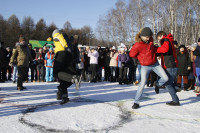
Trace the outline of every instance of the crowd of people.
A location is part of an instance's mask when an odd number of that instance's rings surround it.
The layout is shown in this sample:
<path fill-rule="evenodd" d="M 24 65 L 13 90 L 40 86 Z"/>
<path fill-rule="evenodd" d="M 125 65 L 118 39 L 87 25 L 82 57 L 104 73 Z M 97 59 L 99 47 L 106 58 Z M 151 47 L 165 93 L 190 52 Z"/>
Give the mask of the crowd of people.
<path fill-rule="evenodd" d="M 180 105 L 176 92 L 183 90 L 181 88 L 186 91 L 193 90 L 199 96 L 200 90 L 200 86 L 199 82 L 200 78 L 200 38 L 197 43 L 191 44 L 184 44 L 178 45 L 177 41 L 173 40 L 173 36 L 162 31 L 157 33 L 158 44 L 154 44 L 150 28 L 146 27 L 139 31 L 135 38 L 136 43 L 131 47 L 128 47 L 122 44 L 120 46 L 104 47 L 99 46 L 95 49 L 88 46 L 84 48 L 78 47 L 77 55 L 75 61 L 75 68 L 76 74 L 72 75 L 71 79 L 78 79 L 83 81 L 81 82 L 89 82 L 93 83 L 106 81 L 111 82 L 117 82 L 121 85 L 125 85 L 130 84 L 139 85 L 133 108 L 138 108 L 140 99 L 145 85 L 149 87 L 155 86 L 156 93 L 159 93 L 159 88 L 166 88 L 168 89 L 173 101 L 167 104 L 172 105 Z M 15 84 L 17 80 L 17 89 L 20 90 L 27 89 L 23 86 L 23 82 L 54 82 L 58 81 L 58 77 L 53 74 L 55 70 L 52 68 L 55 68 L 54 64 L 57 53 L 63 50 L 58 50 L 58 44 L 56 49 L 52 47 L 50 48 L 45 46 L 37 50 L 36 48 L 32 49 L 32 44 L 26 44 L 24 37 L 21 36 L 16 44 L 14 48 L 4 48 L 4 43 L 0 42 L 0 83 L 10 80 Z M 62 74 L 57 73 L 60 79 L 64 78 Z M 136 70 L 140 73 L 136 77 Z M 30 72 L 30 81 L 29 80 L 29 70 Z M 65 46 L 71 50 L 68 45 Z M 57 69 L 60 66 L 56 66 Z M 75 75 L 76 78 L 72 77 Z"/>

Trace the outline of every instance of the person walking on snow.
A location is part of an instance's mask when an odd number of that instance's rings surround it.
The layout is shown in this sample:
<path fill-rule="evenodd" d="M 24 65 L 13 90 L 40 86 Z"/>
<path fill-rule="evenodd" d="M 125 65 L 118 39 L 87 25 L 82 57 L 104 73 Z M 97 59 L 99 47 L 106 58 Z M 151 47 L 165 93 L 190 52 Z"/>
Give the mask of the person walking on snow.
<path fill-rule="evenodd" d="M 153 71 L 160 77 L 159 81 L 157 84 L 157 86 L 161 86 L 168 81 L 168 77 L 164 70 L 158 62 L 157 59 L 156 52 L 156 48 L 153 44 L 153 40 L 152 36 L 153 34 L 150 28 L 149 27 L 145 27 L 137 33 L 135 39 L 136 43 L 133 45 L 129 54 L 131 58 L 137 58 L 141 64 L 141 81 L 140 83 L 136 94 L 134 103 L 132 107 L 134 109 L 136 109 L 140 107 L 139 104 L 145 86 L 150 72 Z"/>
<path fill-rule="evenodd" d="M 54 59 L 54 55 L 53 48 L 51 48 L 50 47 L 49 52 L 47 52 L 45 56 L 44 65 L 46 68 L 46 74 L 45 79 L 46 77 L 46 82 L 53 82 L 53 71 Z"/>

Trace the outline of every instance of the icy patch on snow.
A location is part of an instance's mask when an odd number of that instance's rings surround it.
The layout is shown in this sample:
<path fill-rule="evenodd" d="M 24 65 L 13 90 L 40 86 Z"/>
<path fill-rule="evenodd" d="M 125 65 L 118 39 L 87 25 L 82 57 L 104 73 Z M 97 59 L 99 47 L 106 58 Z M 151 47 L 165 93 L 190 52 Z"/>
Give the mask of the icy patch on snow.
<path fill-rule="evenodd" d="M 109 104 L 99 103 L 92 104 L 84 105 L 84 103 L 69 103 L 62 106 L 61 105 L 46 107 L 41 108 L 37 109 L 34 113 L 30 113 L 25 116 L 24 119 L 32 123 L 46 127 L 48 129 L 62 130 L 66 131 L 69 130 L 82 131 L 99 130 L 108 128 L 111 126 L 115 126 L 119 123 L 120 119 L 121 112 L 120 111 L 116 106 L 113 106 Z"/>

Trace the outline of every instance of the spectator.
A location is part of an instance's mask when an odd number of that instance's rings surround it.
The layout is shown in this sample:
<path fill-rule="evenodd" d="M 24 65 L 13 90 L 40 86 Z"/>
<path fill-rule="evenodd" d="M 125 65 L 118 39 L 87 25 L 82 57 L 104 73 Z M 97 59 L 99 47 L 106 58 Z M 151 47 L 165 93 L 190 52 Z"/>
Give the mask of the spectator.
<path fill-rule="evenodd" d="M 91 82 L 95 82 L 93 83 L 97 82 L 97 76 L 98 64 L 98 60 L 99 54 L 96 50 L 92 48 L 89 52 L 88 50 L 88 55 L 90 58 L 90 66 L 92 74 L 91 80 L 92 78 Z"/>
<path fill-rule="evenodd" d="M 110 62 L 110 64 L 109 64 L 111 72 L 111 77 L 110 81 L 113 82 L 117 81 L 116 80 L 117 72 L 118 61 L 117 58 L 119 54 L 118 53 L 116 50 L 115 45 L 114 47 L 113 45 L 112 50 L 110 54 L 110 59 L 111 57 Z"/>
<path fill-rule="evenodd" d="M 17 67 L 17 60 L 15 60 L 17 59 L 13 60 L 13 75 L 12 79 L 13 83 L 16 83 L 16 77 L 18 72 Z M 16 49 L 20 44 L 18 41 L 13 49 L 12 53 L 13 53 L 15 53 Z M 11 59 L 13 58 L 13 54 L 12 54 Z M 11 60 L 9 61 L 11 62 Z M 11 66 L 11 65 L 10 64 L 10 66 Z"/>
<path fill-rule="evenodd" d="M 195 68 L 196 69 L 194 69 L 196 73 L 195 72 L 196 76 L 195 91 L 193 92 L 198 93 L 200 93 L 200 81 L 199 83 L 200 79 L 200 37 L 198 40 L 197 47 L 192 47 L 194 46 L 190 47 L 187 47 L 193 52 L 194 58 L 194 60 L 195 64 L 194 62 Z"/>
<path fill-rule="evenodd" d="M 10 59 L 12 55 L 12 51 L 10 47 L 7 47 L 6 49 L 8 53 L 6 59 L 7 57 L 7 62 L 6 60 L 7 65 L 7 69 L 8 75 L 7 80 L 11 80 L 12 68 L 12 67 L 8 65 L 10 61 Z"/>
<path fill-rule="evenodd" d="M 30 60 L 31 62 L 32 60 L 31 56 L 30 51 L 25 41 L 24 37 L 21 36 L 19 39 L 20 46 L 17 46 L 16 50 L 15 51 L 12 56 L 10 64 L 13 65 L 13 63 L 17 60 L 18 77 L 17 84 L 17 89 L 20 91 L 24 89 L 25 89 L 27 88 L 23 87 L 23 78 L 24 80 L 25 72 L 27 71 L 29 64 Z"/>
<path fill-rule="evenodd" d="M 36 55 L 36 62 L 37 66 L 36 64 L 37 72 L 37 82 L 44 82 L 44 73 L 45 69 L 44 64 L 45 57 L 45 53 L 43 53 L 43 49 L 41 48 L 40 48 L 38 53 Z"/>
<path fill-rule="evenodd" d="M 104 63 L 105 61 L 104 68 L 104 81 L 109 81 L 111 73 L 110 72 L 110 65 L 109 67 L 110 61 L 110 53 L 109 48 L 106 48 L 105 50 L 105 54 Z"/>
<path fill-rule="evenodd" d="M 102 70 L 105 64 L 104 60 L 105 56 L 105 53 L 101 47 L 99 45 L 100 48 L 98 50 L 99 55 L 98 60 L 98 70 L 97 79 L 100 83 L 102 80 Z"/>
<path fill-rule="evenodd" d="M 91 75 L 90 62 L 90 57 L 88 55 L 88 51 L 90 51 L 90 47 L 87 46 L 85 51 L 84 58 L 85 60 L 84 65 L 85 75 L 85 79 L 88 83 L 89 82 L 91 81 Z"/>
<path fill-rule="evenodd" d="M 84 56 L 84 51 L 79 47 L 78 46 L 79 52 L 80 56 L 79 54 L 79 60 L 77 64 L 76 63 L 77 67 L 76 65 L 77 71 L 77 75 L 81 77 L 84 77 L 84 61 L 85 63 Z"/>
<path fill-rule="evenodd" d="M 0 82 L 4 82 L 7 81 L 6 72 L 8 66 L 7 57 L 8 53 L 6 49 L 4 47 L 4 42 L 0 42 L 0 48 L 1 60 L 0 58 L 1 62 L 1 66 L 0 77 Z"/>
<path fill-rule="evenodd" d="M 119 66 L 119 83 L 120 85 L 124 83 L 124 84 L 128 84 L 127 77 L 128 63 L 129 59 L 129 55 L 126 53 L 124 48 L 121 48 L 121 52 L 118 56 L 118 61 L 120 65 Z"/>
<path fill-rule="evenodd" d="M 31 71 L 31 82 L 33 82 L 37 81 L 37 73 L 36 66 L 36 62 L 35 57 L 36 59 L 36 53 L 32 48 L 32 44 L 29 43 L 28 46 L 30 50 L 30 51 L 33 61 L 29 63 L 29 67 Z"/>
<path fill-rule="evenodd" d="M 46 82 L 53 82 L 53 71 L 54 59 L 54 55 L 53 48 L 50 48 L 48 53 L 46 53 L 44 63 L 45 68 L 46 66 L 46 76 L 44 77 L 46 77 L 45 81 L 46 79 Z"/>
<path fill-rule="evenodd" d="M 188 88 L 188 80 L 189 70 L 191 70 L 191 63 L 189 55 L 185 46 L 186 45 L 180 45 L 179 50 L 179 52 L 177 56 L 178 62 L 178 72 L 177 85 L 180 89 L 181 88 L 182 78 L 183 76 L 184 86 L 184 90 L 187 90 Z"/>

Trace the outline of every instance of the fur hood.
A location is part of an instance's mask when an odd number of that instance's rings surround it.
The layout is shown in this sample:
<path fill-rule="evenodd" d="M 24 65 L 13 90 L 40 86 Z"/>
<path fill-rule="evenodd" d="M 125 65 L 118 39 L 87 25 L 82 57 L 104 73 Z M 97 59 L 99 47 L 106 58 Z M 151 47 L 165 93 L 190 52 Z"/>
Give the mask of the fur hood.
<path fill-rule="evenodd" d="M 142 30 L 141 28 L 140 31 L 136 34 L 135 38 L 135 42 L 141 42 L 142 40 L 140 37 Z"/>
<path fill-rule="evenodd" d="M 135 38 L 135 42 L 143 42 L 140 36 L 141 35 L 142 29 L 140 29 L 140 31 L 136 34 Z M 151 37 L 150 40 L 150 42 L 153 42 L 153 37 Z"/>

